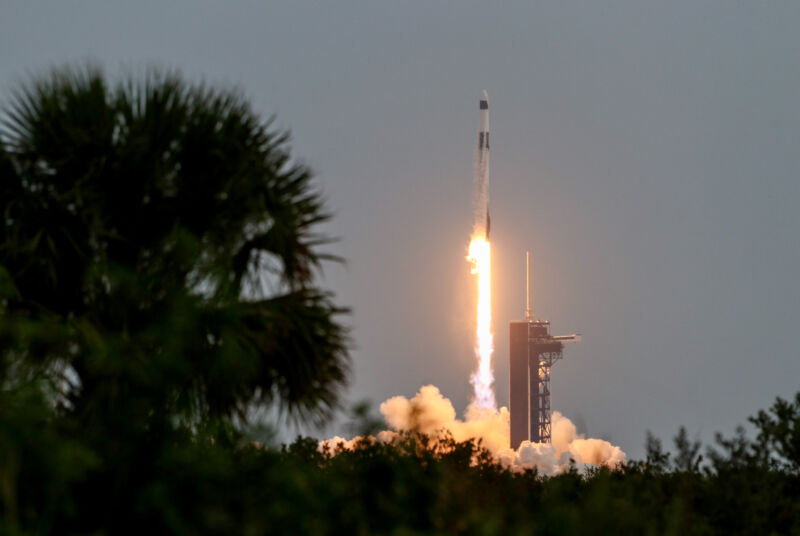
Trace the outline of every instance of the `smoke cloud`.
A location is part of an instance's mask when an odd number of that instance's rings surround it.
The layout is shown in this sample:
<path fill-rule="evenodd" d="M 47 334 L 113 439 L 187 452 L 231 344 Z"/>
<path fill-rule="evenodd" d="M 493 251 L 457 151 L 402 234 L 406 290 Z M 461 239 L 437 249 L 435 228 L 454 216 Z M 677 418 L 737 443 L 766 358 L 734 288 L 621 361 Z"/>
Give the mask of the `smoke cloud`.
<path fill-rule="evenodd" d="M 425 385 L 411 399 L 397 395 L 380 404 L 380 410 L 390 430 L 380 432 L 374 439 L 380 442 L 392 441 L 400 432 L 416 431 L 430 436 L 447 431 L 459 442 L 474 439 L 481 441 L 481 445 L 491 453 L 500 464 L 513 470 L 536 468 L 544 475 L 555 475 L 569 467 L 571 459 L 580 468 L 590 465 L 603 465 L 613 468 L 625 462 L 626 454 L 618 447 L 604 440 L 584 437 L 576 432 L 576 427 L 570 420 L 555 410 L 552 415 L 552 444 L 523 442 L 517 451 L 509 447 L 509 411 L 504 407 L 498 409 L 480 408 L 471 404 L 467 409 L 463 419 L 459 419 L 451 401 L 442 395 L 438 388 L 432 385 Z M 347 439 L 336 437 L 320 442 L 320 449 L 329 448 L 332 452 L 337 448 L 352 449 L 359 438 Z"/>

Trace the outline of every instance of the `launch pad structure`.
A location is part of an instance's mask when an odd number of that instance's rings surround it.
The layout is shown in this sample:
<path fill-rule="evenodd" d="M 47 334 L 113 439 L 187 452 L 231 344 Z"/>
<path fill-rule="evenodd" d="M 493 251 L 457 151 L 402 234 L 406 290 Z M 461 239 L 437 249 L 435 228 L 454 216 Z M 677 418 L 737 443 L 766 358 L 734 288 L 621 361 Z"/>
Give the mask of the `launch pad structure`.
<path fill-rule="evenodd" d="M 563 358 L 564 344 L 580 342 L 581 338 L 579 334 L 556 336 L 550 334 L 550 322 L 546 320 L 535 320 L 531 306 L 530 261 L 530 252 L 526 253 L 526 304 L 525 321 L 510 322 L 509 410 L 510 414 L 510 431 L 511 447 L 517 449 L 522 441 L 528 440 L 532 442 L 551 443 L 552 439 L 551 404 L 551 373 L 553 364 Z"/>

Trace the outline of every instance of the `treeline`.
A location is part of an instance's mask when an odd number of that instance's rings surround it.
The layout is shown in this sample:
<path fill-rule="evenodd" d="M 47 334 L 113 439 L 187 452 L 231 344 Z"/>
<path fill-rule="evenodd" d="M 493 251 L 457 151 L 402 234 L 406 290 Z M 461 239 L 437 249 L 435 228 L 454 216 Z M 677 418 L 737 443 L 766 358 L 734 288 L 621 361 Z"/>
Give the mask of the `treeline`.
<path fill-rule="evenodd" d="M 554 477 L 506 470 L 477 445 L 410 433 L 390 445 L 365 442 L 353 451 L 321 452 L 315 439 L 302 438 L 282 449 L 254 443 L 252 409 L 270 406 L 301 422 L 324 422 L 336 409 L 348 372 L 348 331 L 340 308 L 316 280 L 321 261 L 336 259 L 324 250 L 329 241 L 317 229 L 329 217 L 310 171 L 292 159 L 286 135 L 258 117 L 240 93 L 186 82 L 176 73 L 153 71 L 112 83 L 96 67 L 60 70 L 21 86 L 1 101 L 0 113 L 0 534 L 352 534 L 711 533 L 795 533 L 799 531 L 800 398 L 776 405 L 752 419 L 759 436 L 720 438 L 716 447 L 701 460 L 699 446 L 680 433 L 673 456 L 649 438 L 647 459 L 614 469 L 570 470 Z"/>
<path fill-rule="evenodd" d="M 436 439 L 408 432 L 397 443 L 383 444 L 364 440 L 355 449 L 320 452 L 316 440 L 300 438 L 279 454 L 314 497 L 301 503 L 306 515 L 300 525 L 292 525 L 291 532 L 307 533 L 402 534 L 800 534 L 800 392 L 792 402 L 778 399 L 772 407 L 749 420 L 758 433 L 752 440 L 741 427 L 733 437 L 717 436 L 715 445 L 703 451 L 699 442 L 690 440 L 682 427 L 675 439 L 672 453 L 648 433 L 646 459 L 611 468 L 599 467 L 580 472 L 574 465 L 560 475 L 545 478 L 534 470 L 518 471 L 504 468 L 489 453 L 472 442 L 456 443 L 446 437 Z"/>
<path fill-rule="evenodd" d="M 140 444 L 130 457 L 92 449 L 93 439 L 51 417 L 45 403 L 30 393 L 4 393 L 0 418 L 3 529 L 9 534 L 84 533 L 261 534 L 323 535 L 363 534 L 796 534 L 800 529 L 800 479 L 797 435 L 800 428 L 800 394 L 791 404 L 781 400 L 754 419 L 759 435 L 752 440 L 742 432 L 730 438 L 721 438 L 705 453 L 681 431 L 670 454 L 650 436 L 646 459 L 614 468 L 596 468 L 583 472 L 574 467 L 557 476 L 543 477 L 534 470 L 516 471 L 505 468 L 477 444 L 408 433 L 393 443 L 361 442 L 353 450 L 321 451 L 317 440 L 304 437 L 281 449 L 258 445 L 239 430 L 209 427 L 194 431 L 174 431 L 149 446 Z"/>

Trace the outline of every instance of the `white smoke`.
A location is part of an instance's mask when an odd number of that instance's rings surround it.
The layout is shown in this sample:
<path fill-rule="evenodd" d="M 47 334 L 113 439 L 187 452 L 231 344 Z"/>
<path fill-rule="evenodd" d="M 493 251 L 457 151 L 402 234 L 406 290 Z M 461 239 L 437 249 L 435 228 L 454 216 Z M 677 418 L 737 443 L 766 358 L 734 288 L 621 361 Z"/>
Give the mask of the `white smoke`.
<path fill-rule="evenodd" d="M 577 433 L 573 423 L 557 411 L 552 413 L 552 444 L 523 442 L 516 451 L 509 447 L 509 411 L 504 407 L 497 410 L 478 408 L 473 405 L 468 406 L 464 419 L 459 419 L 450 400 L 444 397 L 436 386 L 426 385 L 411 399 L 401 396 L 392 397 L 381 404 L 379 408 L 391 430 L 381 432 L 375 437 L 366 440 L 382 442 L 392 441 L 400 432 L 415 431 L 430 435 L 448 431 L 457 442 L 473 439 L 481 440 L 481 445 L 491 453 L 500 464 L 513 470 L 522 470 L 535 467 L 544 475 L 558 474 L 568 468 L 571 460 L 580 468 L 589 465 L 602 465 L 613 468 L 625 462 L 627 456 L 620 448 L 602 439 L 585 438 Z M 333 453 L 337 448 L 352 449 L 361 438 L 346 439 L 335 437 L 321 442 L 319 446 L 321 450 L 327 448 Z"/>

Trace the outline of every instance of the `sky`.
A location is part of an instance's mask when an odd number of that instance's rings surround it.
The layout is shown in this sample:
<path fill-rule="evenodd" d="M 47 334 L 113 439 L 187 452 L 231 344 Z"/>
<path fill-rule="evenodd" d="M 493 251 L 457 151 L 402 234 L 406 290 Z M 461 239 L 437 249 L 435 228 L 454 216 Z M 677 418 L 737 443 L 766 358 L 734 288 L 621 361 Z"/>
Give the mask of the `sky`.
<path fill-rule="evenodd" d="M 642 457 L 646 430 L 668 441 L 683 424 L 691 436 L 709 443 L 717 430 L 729 434 L 750 415 L 800 390 L 800 358 L 795 331 L 800 323 L 800 45 L 800 3 L 711 1 L 410 2 L 94 1 L 0 1 L 0 99 L 21 80 L 67 62 L 98 61 L 112 74 L 156 65 L 178 68 L 189 78 L 242 89 L 259 113 L 291 131 L 294 154 L 314 169 L 334 218 L 323 230 L 340 239 L 328 249 L 348 259 L 345 266 L 327 265 L 322 283 L 351 309 L 353 373 L 345 403 L 369 399 L 374 406 L 393 395 L 411 396 L 424 384 L 436 384 L 461 412 L 469 402 L 473 366 L 474 286 L 465 257 L 472 222 L 473 164 L 481 89 L 489 92 L 492 129 L 491 193 L 496 390 L 501 405 L 508 401 L 508 322 L 523 318 L 525 250 L 533 251 L 535 316 L 551 320 L 554 334 L 582 333 L 583 343 L 569 346 L 553 370 L 553 407 L 577 423 L 579 430 L 612 441 L 634 457 Z M 343 433 L 343 417 L 317 433 Z"/>

